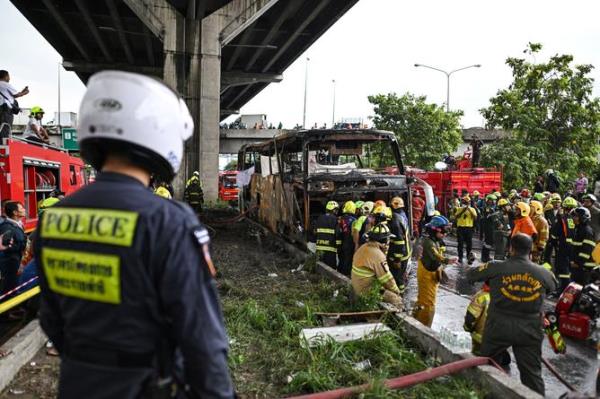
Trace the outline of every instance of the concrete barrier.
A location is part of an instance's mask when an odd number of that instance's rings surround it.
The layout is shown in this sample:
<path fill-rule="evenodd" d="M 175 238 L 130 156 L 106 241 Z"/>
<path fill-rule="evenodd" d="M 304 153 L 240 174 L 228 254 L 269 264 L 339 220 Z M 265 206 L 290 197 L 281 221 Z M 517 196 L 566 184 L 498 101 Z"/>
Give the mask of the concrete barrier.
<path fill-rule="evenodd" d="M 47 339 L 40 326 L 38 320 L 33 320 L 22 329 L 7 342 L 2 346 L 2 350 L 9 354 L 0 359 L 0 391 L 4 390 L 10 383 L 21 368 L 23 366 L 30 361 L 39 350 L 45 343 Z"/>

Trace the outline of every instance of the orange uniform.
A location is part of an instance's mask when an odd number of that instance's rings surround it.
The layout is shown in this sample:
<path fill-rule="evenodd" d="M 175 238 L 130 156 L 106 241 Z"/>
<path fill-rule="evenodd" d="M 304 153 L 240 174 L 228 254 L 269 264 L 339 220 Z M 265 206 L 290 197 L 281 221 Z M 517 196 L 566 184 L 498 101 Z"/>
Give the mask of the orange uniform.
<path fill-rule="evenodd" d="M 519 233 L 525 234 L 531 237 L 538 234 L 538 233 L 533 222 L 529 216 L 525 216 L 517 219 L 515 219 L 515 223 L 514 227 L 512 231 L 511 237 Z"/>

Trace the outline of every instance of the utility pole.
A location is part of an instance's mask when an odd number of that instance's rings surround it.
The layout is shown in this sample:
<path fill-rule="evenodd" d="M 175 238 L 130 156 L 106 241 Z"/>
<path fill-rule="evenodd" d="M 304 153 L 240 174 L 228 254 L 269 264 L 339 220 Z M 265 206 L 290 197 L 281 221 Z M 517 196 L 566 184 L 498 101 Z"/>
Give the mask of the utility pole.
<path fill-rule="evenodd" d="M 482 64 L 477 64 L 471 65 L 450 71 L 450 72 L 434 67 L 422 64 L 417 63 L 413 65 L 416 67 L 422 67 L 430 69 L 441 72 L 445 74 L 447 79 L 447 90 L 446 111 L 450 113 L 450 107 L 449 103 L 450 99 L 450 77 L 453 73 L 467 69 L 472 68 L 480 68 Z"/>
<path fill-rule="evenodd" d="M 333 97 L 332 116 L 332 121 L 331 128 L 333 129 L 335 125 L 335 113 L 336 95 L 336 83 L 335 79 L 332 80 L 333 86 Z"/>
<path fill-rule="evenodd" d="M 306 129 L 306 118 L 307 98 L 307 93 L 308 73 L 308 66 L 310 59 L 311 58 L 306 57 L 305 76 L 304 97 L 303 118 L 303 123 L 302 125 L 303 129 Z"/>

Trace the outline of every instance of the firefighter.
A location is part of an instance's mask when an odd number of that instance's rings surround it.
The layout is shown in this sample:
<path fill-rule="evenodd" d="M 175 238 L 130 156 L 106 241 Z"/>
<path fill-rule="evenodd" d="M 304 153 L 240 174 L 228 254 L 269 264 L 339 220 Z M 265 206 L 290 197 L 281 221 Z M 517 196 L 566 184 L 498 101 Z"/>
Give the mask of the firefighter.
<path fill-rule="evenodd" d="M 354 253 L 354 245 L 352 233 L 352 227 L 356 219 L 356 204 L 352 201 L 347 201 L 344 205 L 341 215 L 338 222 L 338 230 L 340 235 L 339 239 L 339 243 L 337 248 L 338 252 L 338 271 L 347 276 L 351 276 L 352 260 Z"/>
<path fill-rule="evenodd" d="M 339 209 L 339 204 L 335 201 L 329 201 L 326 205 L 326 213 L 319 216 L 315 224 L 316 244 L 316 252 L 319 259 L 327 265 L 337 270 L 337 253 L 338 241 L 340 241 L 340 235 L 338 225 L 337 213 Z"/>
<path fill-rule="evenodd" d="M 381 203 L 376 203 L 372 212 L 372 215 L 374 219 L 374 225 L 382 223 L 385 224 L 387 223 L 387 208 L 388 208 L 383 201 L 377 201 Z"/>
<path fill-rule="evenodd" d="M 496 196 L 492 194 L 488 194 L 485 199 L 485 207 L 482 208 L 481 215 L 482 222 L 481 223 L 481 230 L 483 235 L 482 252 L 481 258 L 482 262 L 486 262 L 490 260 L 490 252 L 494 245 L 494 232 L 496 224 L 497 213 L 495 204 L 496 200 Z"/>
<path fill-rule="evenodd" d="M 454 210 L 454 219 L 456 220 L 457 232 L 458 262 L 462 264 L 463 256 L 463 250 L 466 246 L 466 253 L 469 264 L 473 264 L 474 257 L 472 250 L 472 243 L 474 227 L 474 224 L 477 218 L 477 212 L 470 204 L 470 197 L 466 195 L 461 198 L 461 206 Z"/>
<path fill-rule="evenodd" d="M 535 263 L 541 264 L 543 260 L 543 256 L 549 237 L 549 225 L 543 215 L 543 206 L 541 202 L 534 200 L 532 200 L 530 204 L 531 211 L 530 216 L 537 232 L 537 235 L 534 241 L 532 251 L 532 261 Z"/>
<path fill-rule="evenodd" d="M 435 309 L 438 286 L 442 278 L 444 265 L 457 264 L 457 258 L 449 258 L 445 256 L 445 246 L 443 239 L 450 226 L 448 219 L 442 216 L 434 216 L 429 223 L 425 225 L 426 233 L 422 246 L 422 254 L 418 262 L 417 276 L 418 288 L 418 294 L 417 301 L 413 310 L 413 316 L 423 324 L 429 327 L 431 327 L 435 313 Z"/>
<path fill-rule="evenodd" d="M 39 217 L 43 214 L 44 210 L 58 203 L 62 199 L 64 198 L 64 193 L 56 190 L 53 190 L 48 197 L 38 202 L 38 217 Z"/>
<path fill-rule="evenodd" d="M 420 192 L 417 190 L 413 190 L 412 195 L 412 209 L 413 233 L 415 237 L 420 237 L 420 227 L 423 216 L 425 209 L 426 204 L 424 199 L 421 196 Z"/>
<path fill-rule="evenodd" d="M 364 236 L 370 229 L 373 225 L 373 218 L 371 214 L 373 210 L 374 203 L 370 201 L 366 201 L 361 208 L 361 214 L 354 223 L 352 228 L 353 230 L 353 239 L 355 246 L 355 253 L 360 246 L 366 242 L 366 238 L 364 242 L 363 239 Z"/>
<path fill-rule="evenodd" d="M 159 183 L 157 187 L 154 190 L 154 194 L 164 198 L 167 199 L 172 199 L 172 197 L 170 191 L 166 188 L 164 183 Z"/>
<path fill-rule="evenodd" d="M 550 238 L 554 241 L 556 248 L 556 260 L 554 264 L 554 275 L 558 278 L 560 285 L 557 294 L 559 295 L 567 287 L 571 280 L 570 264 L 572 257 L 572 243 L 575 231 L 575 224 L 573 219 L 571 213 L 578 205 L 576 200 L 572 197 L 568 197 L 562 202 L 562 206 L 556 222 L 552 227 L 550 231 Z"/>
<path fill-rule="evenodd" d="M 58 397 L 65 399 L 78 398 L 113 398 L 170 397 L 175 382 L 180 382 L 180 393 L 188 397 L 234 398 L 227 362 L 228 343 L 213 275 L 214 269 L 209 253 L 210 235 L 187 205 L 157 197 L 148 188 L 152 174 L 170 182 L 177 172 L 183 156 L 184 141 L 193 135 L 193 121 L 185 103 L 168 87 L 155 79 L 137 74 L 118 71 L 104 71 L 91 76 L 81 104 L 78 131 L 81 156 L 95 169 L 101 171 L 94 183 L 86 186 L 45 211 L 38 227 L 33 249 L 40 268 L 41 301 L 40 324 L 61 354 L 61 364 Z"/>
<path fill-rule="evenodd" d="M 529 189 L 525 188 L 523 188 L 519 196 L 521 200 L 521 201 L 529 204 L 530 200 L 530 194 Z"/>
<path fill-rule="evenodd" d="M 493 217 L 492 221 L 494 226 L 494 260 L 504 260 L 506 257 L 506 253 L 508 246 L 508 242 L 511 231 L 510 220 L 510 215 L 512 211 L 510 204 L 506 198 L 500 198 L 497 203 L 497 210 Z"/>
<path fill-rule="evenodd" d="M 591 215 L 590 224 L 594 232 L 594 240 L 599 243 L 600 239 L 600 210 L 597 206 L 597 198 L 592 194 L 584 194 L 582 197 L 583 206 L 589 210 Z"/>
<path fill-rule="evenodd" d="M 544 396 L 544 382 L 541 375 L 541 348 L 544 335 L 542 325 L 542 310 L 546 294 L 556 289 L 556 283 L 551 273 L 542 267 L 533 263 L 529 258 L 533 240 L 527 235 L 519 233 L 511 238 L 511 256 L 508 260 L 500 262 L 491 262 L 467 269 L 467 277 L 470 282 L 489 281 L 490 291 L 490 302 L 481 347 L 481 356 L 495 357 L 498 353 L 512 347 L 520 374 L 522 383 L 540 394 Z"/>
<path fill-rule="evenodd" d="M 200 180 L 198 171 L 194 171 L 192 177 L 186 182 L 186 186 L 184 192 L 184 199 L 196 213 L 200 213 L 202 210 L 204 198 L 203 193 L 202 184 Z"/>
<path fill-rule="evenodd" d="M 531 209 L 527 203 L 523 202 L 518 202 L 515 206 L 515 217 L 514 226 L 512 230 L 511 236 L 521 233 L 530 236 L 534 241 L 538 234 L 538 233 L 530 217 Z"/>
<path fill-rule="evenodd" d="M 596 244 L 593 230 L 590 224 L 591 217 L 590 212 L 587 208 L 579 207 L 573 211 L 572 216 L 576 227 L 572 242 L 571 271 L 571 276 L 573 281 L 583 286 L 588 285 L 591 281 L 590 276 L 593 269 L 597 266 L 591 256 Z"/>
<path fill-rule="evenodd" d="M 389 224 L 391 232 L 394 236 L 391 241 L 387 256 L 389 266 L 401 293 L 404 293 L 407 277 L 407 271 L 408 262 L 412 254 L 410 235 L 410 227 L 407 215 L 404 210 L 405 206 L 404 201 L 401 197 L 395 197 L 391 199 L 392 219 Z"/>
<path fill-rule="evenodd" d="M 556 238 L 552 233 L 554 227 L 561 217 L 561 204 L 562 200 L 559 194 L 551 194 L 547 200 L 547 204 L 545 208 L 544 215 L 548 223 L 550 231 L 550 237 L 546 246 L 544 253 L 544 262 L 552 263 L 552 258 L 557 250 L 557 246 L 558 244 Z"/>
<path fill-rule="evenodd" d="M 382 300 L 402 309 L 403 305 L 399 290 L 393 277 L 388 267 L 385 255 L 388 249 L 389 241 L 393 236 L 390 232 L 389 227 L 384 224 L 376 224 L 367 234 L 367 243 L 361 246 L 354 255 L 351 276 L 351 281 L 354 293 L 360 296 L 367 294 L 371 291 L 376 280 L 381 286 Z"/>

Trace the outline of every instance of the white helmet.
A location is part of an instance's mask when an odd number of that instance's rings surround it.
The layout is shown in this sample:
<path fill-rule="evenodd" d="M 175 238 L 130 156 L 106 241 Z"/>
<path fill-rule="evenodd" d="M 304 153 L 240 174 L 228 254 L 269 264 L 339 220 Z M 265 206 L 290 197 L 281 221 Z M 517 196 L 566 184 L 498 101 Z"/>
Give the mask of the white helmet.
<path fill-rule="evenodd" d="M 88 82 L 87 89 L 81 104 L 79 113 L 78 136 L 82 157 L 96 169 L 101 170 L 107 153 L 116 152 L 120 153 L 156 175 L 163 181 L 170 182 L 179 169 L 183 154 L 183 144 L 193 133 L 193 121 L 186 105 L 178 95 L 163 83 L 153 78 L 138 74 L 119 71 L 104 71 L 93 75 Z"/>

